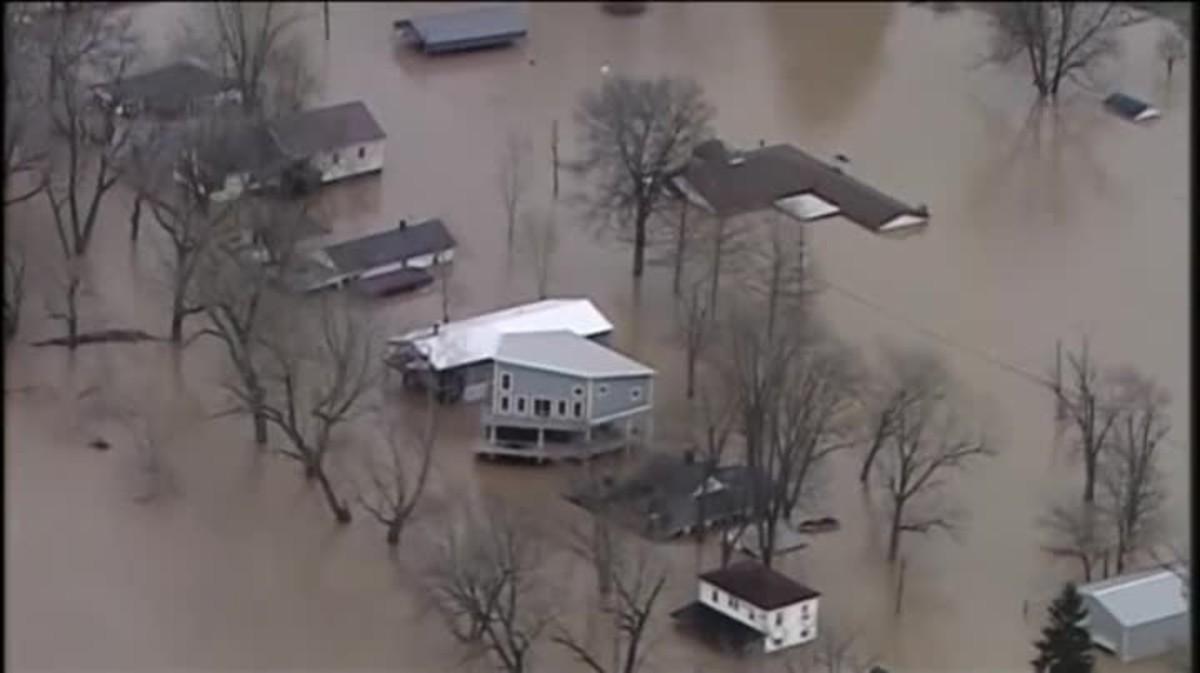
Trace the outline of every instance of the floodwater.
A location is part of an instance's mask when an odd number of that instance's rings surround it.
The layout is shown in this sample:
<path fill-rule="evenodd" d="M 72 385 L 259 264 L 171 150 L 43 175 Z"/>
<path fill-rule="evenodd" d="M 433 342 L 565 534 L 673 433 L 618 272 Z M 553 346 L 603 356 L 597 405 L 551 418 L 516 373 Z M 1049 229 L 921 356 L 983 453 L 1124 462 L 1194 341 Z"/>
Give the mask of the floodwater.
<path fill-rule="evenodd" d="M 1055 439 L 1052 400 L 1025 376 L 1047 370 L 1057 338 L 1072 346 L 1086 332 L 1100 362 L 1134 364 L 1170 390 L 1173 428 L 1163 466 L 1170 490 L 1169 527 L 1182 549 L 1187 545 L 1189 390 L 1188 219 L 1190 80 L 1180 71 L 1170 83 L 1154 54 L 1155 20 L 1126 30 L 1121 60 L 1102 73 L 1107 83 L 1158 102 L 1165 117 L 1142 128 L 1103 114 L 1095 97 L 1081 94 L 1061 102 L 1059 114 L 1031 115 L 1031 87 L 1021 70 L 974 67 L 987 30 L 974 12 L 942 14 L 907 4 L 665 4 L 637 17 L 608 17 L 595 3 L 530 5 L 531 37 L 518 48 L 431 60 L 393 48 L 391 20 L 432 6 L 331 3 L 332 42 L 322 42 L 319 6 L 307 26 L 328 102 L 364 99 L 389 135 L 384 173 L 326 189 L 319 198 L 337 239 L 422 216 L 443 216 L 460 242 L 452 290 L 454 317 L 534 298 L 534 275 L 506 256 L 495 159 L 510 128 L 531 135 L 536 154 L 530 203 L 550 203 L 549 137 L 559 119 L 562 155 L 572 153 L 571 109 L 579 92 L 600 82 L 605 62 L 620 74 L 694 76 L 717 108 L 716 130 L 729 143 L 792 142 L 819 155 L 847 154 L 853 172 L 910 202 L 927 202 L 934 219 L 927 230 L 901 239 L 877 237 L 841 219 L 811 225 L 808 238 L 817 274 L 830 285 L 816 303 L 839 337 L 869 353 L 880 339 L 935 347 L 970 391 L 1000 455 L 969 467 L 955 489 L 971 520 L 960 538 L 909 538 L 903 614 L 893 615 L 894 575 L 882 561 L 882 533 L 852 475 L 854 456 L 832 466 L 828 506 L 844 525 L 781 566 L 822 592 L 822 623 L 858 633 L 861 646 L 897 671 L 1025 670 L 1045 600 L 1072 570 L 1041 555 L 1036 518 L 1045 497 L 1081 489 L 1081 471 Z M 244 420 L 207 417 L 221 408 L 222 352 L 202 339 L 178 357 L 158 344 L 87 347 L 75 353 L 17 345 L 6 360 L 7 663 L 18 670 L 317 669 L 449 670 L 464 654 L 421 606 L 411 567 L 423 555 L 416 535 L 393 560 L 377 527 L 360 513 L 350 528 L 338 528 L 293 463 L 253 450 Z M 682 349 L 672 340 L 668 273 L 655 267 L 635 289 L 627 249 L 588 231 L 562 210 L 563 236 L 551 287 L 556 295 L 588 295 L 614 320 L 618 346 L 660 368 L 660 428 L 679 407 Z M 93 293 L 83 316 L 89 327 L 125 325 L 162 333 L 168 319 L 153 231 L 134 249 L 126 239 L 130 198 L 118 193 L 105 209 L 87 270 Z M 440 504 L 491 493 L 558 519 L 577 516 L 556 494 L 568 470 L 476 463 L 467 449 L 478 435 L 472 409 L 448 411 L 430 502 Z M 674 633 L 665 614 L 692 595 L 694 570 L 717 556 L 668 547 L 674 569 L 655 631 L 654 671 L 781 670 L 782 659 L 749 664 L 722 657 Z M 137 502 L 140 470 L 134 449 L 77 395 L 100 383 L 144 410 L 175 482 L 173 491 L 148 505 Z M 46 288 L 55 260 L 45 205 L 35 201 L 6 213 L 11 235 L 26 245 L 34 288 Z M 378 322 L 386 332 L 437 319 L 440 302 L 429 294 L 378 302 Z M 132 9 L 159 57 L 185 9 L 165 2 Z M 40 295 L 26 301 L 25 335 L 30 341 L 52 333 Z M 547 643 L 536 660 L 544 670 L 566 670 L 569 660 Z M 107 454 L 85 447 L 99 433 L 115 441 Z M 560 580 L 586 586 L 586 568 L 576 567 Z M 1103 670 L 1135 670 L 1101 657 Z M 1136 670 L 1165 670 L 1166 662 L 1151 660 Z M 558 607 L 570 612 L 577 590 Z"/>

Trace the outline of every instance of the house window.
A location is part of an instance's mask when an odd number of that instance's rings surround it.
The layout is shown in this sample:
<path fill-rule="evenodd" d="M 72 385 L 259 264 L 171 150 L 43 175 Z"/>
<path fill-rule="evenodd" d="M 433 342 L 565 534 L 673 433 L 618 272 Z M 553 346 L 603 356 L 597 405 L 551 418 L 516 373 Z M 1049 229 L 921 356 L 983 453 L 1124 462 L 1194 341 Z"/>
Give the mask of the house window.
<path fill-rule="evenodd" d="M 365 157 L 365 147 L 360 147 L 358 150 L 358 158 L 360 159 L 364 159 Z"/>
<path fill-rule="evenodd" d="M 783 618 L 782 612 L 778 612 L 775 616 L 775 624 L 778 628 L 778 626 L 782 626 Z"/>
<path fill-rule="evenodd" d="M 631 400 L 636 401 L 640 400 L 642 396 L 642 389 L 639 387 L 633 387 L 630 391 Z"/>
<path fill-rule="evenodd" d="M 582 402 L 576 401 L 573 405 L 573 413 L 574 417 L 578 419 L 583 417 L 583 406 Z"/>
<path fill-rule="evenodd" d="M 559 400 L 557 403 L 557 415 L 564 418 L 567 417 L 567 402 L 564 400 Z"/>
<path fill-rule="evenodd" d="M 801 606 L 801 614 L 803 618 L 809 618 L 809 604 L 806 603 Z"/>
<path fill-rule="evenodd" d="M 740 601 L 732 596 L 729 599 L 729 603 L 732 608 L 736 609 L 740 608 Z"/>
<path fill-rule="evenodd" d="M 501 390 L 507 391 L 511 389 L 512 381 L 510 373 L 505 372 L 501 374 L 500 381 L 500 386 Z"/>
<path fill-rule="evenodd" d="M 800 636 L 802 640 L 804 639 L 808 639 L 810 631 L 806 629 L 802 630 Z"/>
<path fill-rule="evenodd" d="M 600 384 L 597 388 L 597 394 L 599 397 L 603 397 L 607 395 L 609 389 L 607 384 Z"/>
<path fill-rule="evenodd" d="M 334 164 L 338 164 L 340 160 L 340 156 L 339 153 L 335 152 L 332 156 L 332 163 Z"/>
<path fill-rule="evenodd" d="M 713 602 L 718 602 L 718 593 L 715 589 L 711 591 L 713 592 L 711 597 Z"/>
<path fill-rule="evenodd" d="M 510 399 L 508 395 L 504 395 L 499 397 L 499 407 L 500 411 L 506 413 L 509 411 L 510 403 Z"/>
<path fill-rule="evenodd" d="M 516 399 L 516 412 L 522 415 L 526 413 L 526 408 L 527 404 L 526 397 L 522 396 L 518 396 Z"/>
<path fill-rule="evenodd" d="M 542 417 L 549 417 L 551 413 L 551 402 L 549 399 L 541 398 L 535 398 L 533 404 L 533 411 L 535 416 Z"/>
<path fill-rule="evenodd" d="M 572 391 L 573 396 L 577 398 L 581 398 L 584 394 L 584 390 L 582 386 L 575 386 Z"/>

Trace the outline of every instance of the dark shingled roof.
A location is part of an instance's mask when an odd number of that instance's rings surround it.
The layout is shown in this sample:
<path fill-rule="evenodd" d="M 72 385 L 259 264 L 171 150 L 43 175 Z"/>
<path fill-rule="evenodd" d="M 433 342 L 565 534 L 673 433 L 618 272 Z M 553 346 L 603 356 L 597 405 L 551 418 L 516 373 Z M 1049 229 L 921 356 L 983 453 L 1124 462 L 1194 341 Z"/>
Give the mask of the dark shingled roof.
<path fill-rule="evenodd" d="M 404 229 L 397 227 L 381 232 L 327 247 L 325 251 L 338 270 L 344 273 L 361 272 L 421 255 L 443 251 L 454 247 L 456 243 L 440 219 L 432 219 L 420 223 L 410 224 Z"/>
<path fill-rule="evenodd" d="M 811 192 L 838 207 L 846 218 L 874 231 L 880 230 L 887 222 L 900 215 L 928 216 L 922 209 L 914 208 L 856 179 L 791 145 L 779 144 L 744 152 L 730 153 L 719 140 L 709 140 L 696 148 L 693 159 L 680 174 L 686 183 L 709 203 L 720 217 L 729 217 L 773 208 L 776 201 L 786 197 Z M 730 163 L 734 156 L 739 158 L 737 163 Z"/>
<path fill-rule="evenodd" d="M 321 151 L 335 150 L 352 145 L 383 139 L 387 136 L 361 100 L 328 107 L 302 111 L 268 122 L 271 132 L 280 148 L 293 159 L 306 159 Z"/>
<path fill-rule="evenodd" d="M 1137 120 L 1137 118 L 1150 108 L 1150 105 L 1140 100 L 1128 95 L 1121 93 L 1113 93 L 1104 100 L 1104 104 L 1111 110 L 1118 115 L 1128 120 Z"/>
<path fill-rule="evenodd" d="M 149 111 L 164 113 L 179 112 L 196 99 L 216 95 L 235 88 L 234 80 L 219 76 L 196 64 L 188 61 L 181 61 L 170 65 L 127 78 L 117 83 L 105 84 L 98 87 L 113 98 L 115 103 L 135 102 L 145 106 Z"/>
<path fill-rule="evenodd" d="M 745 601 L 765 610 L 774 609 L 819 596 L 818 592 L 795 581 L 771 569 L 757 561 L 747 560 L 713 571 L 700 575 L 700 579 L 708 582 Z"/>

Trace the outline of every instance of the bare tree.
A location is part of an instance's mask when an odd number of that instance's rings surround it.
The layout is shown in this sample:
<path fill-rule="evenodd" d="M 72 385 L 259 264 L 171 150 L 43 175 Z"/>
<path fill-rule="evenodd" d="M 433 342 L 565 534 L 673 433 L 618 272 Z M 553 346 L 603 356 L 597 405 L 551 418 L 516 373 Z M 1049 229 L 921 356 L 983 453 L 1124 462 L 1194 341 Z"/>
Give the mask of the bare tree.
<path fill-rule="evenodd" d="M 606 656 L 561 625 L 551 640 L 569 650 L 582 665 L 595 673 L 634 673 L 641 670 L 648 652 L 646 638 L 652 615 L 667 579 L 666 569 L 654 560 L 643 548 L 640 553 L 616 554 L 614 558 L 613 587 L 613 603 L 601 611 L 613 620 L 612 651 L 614 661 L 610 664 L 605 663 Z"/>
<path fill-rule="evenodd" d="M 45 153 L 45 131 L 44 114 L 40 114 L 44 104 L 44 92 L 37 84 L 37 46 L 29 14 L 29 3 L 14 2 L 4 4 L 4 76 L 5 80 L 4 117 L 4 205 L 9 206 L 32 198 L 38 194 L 44 185 L 44 180 L 37 179 L 24 191 L 10 197 L 8 193 L 13 178 L 20 175 L 32 176 Z"/>
<path fill-rule="evenodd" d="M 941 361 L 932 352 L 912 351 L 884 347 L 884 357 L 886 365 L 885 374 L 877 380 L 867 397 L 867 411 L 871 421 L 870 439 L 859 473 L 860 483 L 867 484 L 874 461 L 887 440 L 896 432 L 899 420 L 903 417 L 909 407 L 938 400 L 944 394 L 949 375 Z"/>
<path fill-rule="evenodd" d="M 896 418 L 894 428 L 875 464 L 881 478 L 880 482 L 891 509 L 887 560 L 894 562 L 898 556 L 901 535 L 908 532 L 927 533 L 935 529 L 952 532 L 957 524 L 954 514 L 939 496 L 948 479 L 948 472 L 964 468 L 971 457 L 990 455 L 991 451 L 982 439 L 976 439 L 960 428 L 961 419 L 944 397 L 910 404 Z"/>
<path fill-rule="evenodd" d="M 803 229 L 783 223 L 781 216 L 768 215 L 762 218 L 769 229 L 767 245 L 752 249 L 753 271 L 749 276 L 746 286 L 765 301 L 767 335 L 773 334 L 782 313 L 795 308 L 808 296 L 807 261 Z"/>
<path fill-rule="evenodd" d="M 89 85 L 95 78 L 119 83 L 136 53 L 137 43 L 131 32 L 129 16 L 115 17 L 105 6 L 87 4 L 69 12 L 61 12 L 46 20 L 51 27 L 43 43 L 47 65 L 49 117 L 61 147 L 43 170 L 44 191 L 51 206 L 57 235 L 65 256 L 84 254 L 97 222 L 102 202 L 119 178 L 118 162 L 129 136 L 128 125 L 119 123 L 115 109 L 94 104 Z M 84 187 L 90 176 L 91 187 Z"/>
<path fill-rule="evenodd" d="M 62 323 L 65 330 L 64 341 L 66 346 L 73 351 L 80 345 L 80 300 L 85 291 L 80 258 L 70 257 L 64 260 L 63 275 L 58 279 L 59 300 L 54 302 L 47 298 L 47 306 L 49 317 Z"/>
<path fill-rule="evenodd" d="M 1116 55 L 1118 49 L 1117 30 L 1138 20 L 1124 3 L 1108 2 L 1054 2 L 1040 3 L 1002 2 L 990 6 L 993 34 L 988 61 L 1009 63 L 1019 59 L 1027 59 L 1039 99 L 1056 98 L 1062 83 L 1068 79 L 1085 86 L 1090 86 L 1083 78 L 1088 78 L 1096 66 Z"/>
<path fill-rule="evenodd" d="M 581 132 L 582 157 L 571 165 L 573 171 L 594 181 L 588 202 L 593 215 L 606 222 L 614 222 L 623 230 L 633 229 L 633 277 L 642 276 L 648 235 L 647 226 L 652 216 L 668 199 L 667 182 L 690 158 L 693 148 L 708 137 L 713 108 L 704 100 L 700 86 L 692 80 L 671 79 L 641 80 L 615 76 L 607 79 L 598 91 L 588 91 L 582 97 L 575 118 Z"/>
<path fill-rule="evenodd" d="M 546 299 L 548 293 L 554 257 L 559 244 L 557 225 L 554 210 L 550 208 L 527 213 L 524 222 L 524 250 L 529 266 L 535 277 L 538 299 Z"/>
<path fill-rule="evenodd" d="M 238 402 L 237 409 L 250 415 L 253 423 L 255 443 L 265 445 L 268 438 L 268 424 L 264 409 L 266 393 L 263 369 L 265 336 L 274 330 L 277 314 L 282 311 L 271 268 L 247 257 L 231 246 L 217 245 L 206 247 L 198 258 L 194 290 L 197 304 L 203 306 L 210 325 L 197 334 L 215 337 L 223 344 L 237 380 L 225 386 Z M 271 254 L 277 274 L 286 274 L 292 263 L 295 241 L 290 235 L 299 209 L 294 205 L 271 200 L 254 198 L 241 201 L 234 215 L 236 228 L 271 245 Z"/>
<path fill-rule="evenodd" d="M 1079 354 L 1067 352 L 1070 369 L 1070 380 L 1068 386 L 1053 389 L 1062 408 L 1066 412 L 1076 429 L 1076 448 L 1083 457 L 1085 472 L 1084 501 L 1088 503 L 1095 502 L 1095 486 L 1098 468 L 1103 454 L 1109 443 L 1109 434 L 1114 426 L 1119 409 L 1108 397 L 1108 393 L 1096 366 L 1089 356 L 1088 341 L 1084 339 Z"/>
<path fill-rule="evenodd" d="M 820 639 L 813 648 L 808 648 L 798 656 L 786 661 L 784 670 L 788 673 L 860 673 L 872 670 L 873 659 L 863 655 L 854 633 L 842 635 L 836 627 L 825 625 Z"/>
<path fill-rule="evenodd" d="M 531 143 L 529 138 L 514 131 L 507 133 L 505 145 L 499 161 L 497 177 L 507 225 L 507 244 L 510 251 L 513 244 L 520 213 L 520 205 L 528 188 L 530 175 L 529 158 L 531 151 Z"/>
<path fill-rule="evenodd" d="M 702 392 L 700 401 L 695 407 L 698 412 L 698 419 L 689 419 L 689 428 L 701 436 L 693 438 L 693 444 L 698 445 L 706 470 L 702 483 L 707 485 L 710 478 L 714 476 L 726 454 L 726 450 L 738 419 L 736 406 L 728 403 L 710 387 Z M 696 498 L 697 516 L 696 520 L 697 540 L 702 545 L 705 538 L 707 515 L 706 507 L 707 497 Z M 722 536 L 722 567 L 726 566 L 732 553 L 732 541 L 726 549 L 726 536 Z"/>
<path fill-rule="evenodd" d="M 280 2 L 238 2 L 220 1 L 196 6 L 200 19 L 186 26 L 182 49 L 193 53 L 216 66 L 221 73 L 235 81 L 240 94 L 243 111 L 252 118 L 266 118 L 299 109 L 317 85 L 307 58 L 306 46 L 295 29 L 304 16 L 293 6 Z"/>
<path fill-rule="evenodd" d="M 442 534 L 426 574 L 426 589 L 453 636 L 461 641 L 478 647 L 477 654 L 489 657 L 506 673 L 522 673 L 530 669 L 533 649 L 552 617 L 541 599 L 542 585 L 540 570 L 545 561 L 543 545 L 536 531 L 509 511 L 493 503 L 480 515 L 472 515 L 459 525 L 441 525 Z"/>
<path fill-rule="evenodd" d="M 796 509 L 813 505 L 819 493 L 819 470 L 825 459 L 835 452 L 853 446 L 848 413 L 855 403 L 850 353 L 799 319 L 775 334 L 767 334 L 760 321 L 746 318 L 731 320 L 729 387 L 734 391 L 751 483 L 751 516 L 756 535 L 756 554 L 768 567 L 773 563 L 779 527 L 789 521 Z"/>
<path fill-rule="evenodd" d="M 15 338 L 19 326 L 20 316 L 25 294 L 25 265 L 23 256 L 12 246 L 5 252 L 3 289 L 4 293 L 3 314 L 3 338 L 6 346 Z"/>
<path fill-rule="evenodd" d="M 385 460 L 374 459 L 369 462 L 368 470 L 371 487 L 369 494 L 360 489 L 357 495 L 358 503 L 386 529 L 386 543 L 394 547 L 398 545 L 403 531 L 421 498 L 428 480 L 434 451 L 437 441 L 437 406 L 432 387 L 428 387 L 425 405 L 420 413 L 408 414 L 404 420 L 405 428 L 390 428 L 386 436 L 388 453 Z M 415 453 L 416 467 L 412 467 L 412 453 Z M 404 434 L 404 439 L 397 438 L 396 434 Z"/>
<path fill-rule="evenodd" d="M 1173 66 L 1176 61 L 1186 59 L 1187 49 L 1187 43 L 1177 28 L 1171 26 L 1163 29 L 1156 44 L 1157 53 L 1165 63 L 1168 77 L 1172 75 Z"/>
<path fill-rule="evenodd" d="M 1168 394 L 1155 382 L 1130 369 L 1119 374 L 1122 411 L 1111 450 L 1103 462 L 1100 477 L 1105 496 L 1101 505 L 1112 521 L 1115 535 L 1116 573 L 1122 573 L 1134 554 L 1147 549 L 1158 529 L 1166 495 L 1157 463 L 1158 450 L 1171 427 L 1165 410 L 1169 400 Z"/>
<path fill-rule="evenodd" d="M 696 372 L 696 365 L 716 330 L 716 320 L 710 303 L 711 299 L 701 280 L 689 283 L 684 291 L 678 298 L 676 304 L 676 323 L 684 342 L 686 363 L 686 386 L 685 391 L 687 399 L 693 399 L 695 394 Z"/>
<path fill-rule="evenodd" d="M 266 393 L 258 411 L 285 436 L 286 444 L 278 449 L 280 453 L 299 462 L 303 466 L 306 479 L 317 481 L 330 509 L 339 523 L 350 523 L 351 510 L 337 495 L 327 473 L 327 458 L 334 441 L 334 432 L 356 416 L 374 383 L 378 359 L 374 351 L 373 335 L 360 316 L 353 315 L 344 305 L 322 300 L 319 312 L 305 317 L 306 324 L 319 325 L 319 331 L 312 344 L 292 328 L 289 335 L 275 334 L 263 347 L 268 355 L 263 377 Z M 247 413 L 254 413 L 254 391 L 234 388 Z"/>
<path fill-rule="evenodd" d="M 1039 522 L 1050 536 L 1042 548 L 1052 556 L 1073 559 L 1079 562 L 1085 582 L 1108 577 L 1108 560 L 1113 550 L 1113 543 L 1107 521 L 1096 505 L 1077 501 L 1053 505 Z"/>

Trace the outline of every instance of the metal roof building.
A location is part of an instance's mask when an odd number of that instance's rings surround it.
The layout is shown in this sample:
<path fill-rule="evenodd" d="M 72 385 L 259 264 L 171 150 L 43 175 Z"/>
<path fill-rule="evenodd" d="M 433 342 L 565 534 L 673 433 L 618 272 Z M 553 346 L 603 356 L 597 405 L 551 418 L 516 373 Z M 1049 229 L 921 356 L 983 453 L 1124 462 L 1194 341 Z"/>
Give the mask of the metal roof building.
<path fill-rule="evenodd" d="M 394 22 L 394 28 L 406 32 L 426 54 L 444 53 L 504 45 L 525 36 L 527 32 L 525 17 L 519 9 L 509 4 L 504 4 L 400 20 Z"/>
<path fill-rule="evenodd" d="M 654 375 L 654 370 L 624 355 L 568 330 L 510 333 L 502 336 L 495 357 L 496 361 L 595 379 L 615 377 Z"/>
<path fill-rule="evenodd" d="M 1181 577 L 1173 570 L 1159 569 L 1151 571 L 1122 576 L 1078 587 L 1088 611 L 1087 628 L 1096 644 L 1112 652 L 1124 663 L 1158 655 L 1190 642 L 1190 618 L 1185 590 Z"/>

